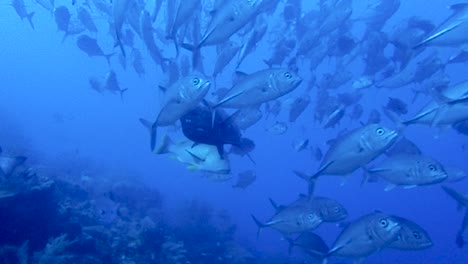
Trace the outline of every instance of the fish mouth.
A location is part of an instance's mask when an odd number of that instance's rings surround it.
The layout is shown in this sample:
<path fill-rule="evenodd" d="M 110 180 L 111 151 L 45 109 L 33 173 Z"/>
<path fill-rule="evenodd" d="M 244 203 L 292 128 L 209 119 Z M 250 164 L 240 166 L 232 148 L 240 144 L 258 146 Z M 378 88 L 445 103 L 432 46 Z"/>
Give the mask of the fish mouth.
<path fill-rule="evenodd" d="M 388 134 L 386 138 L 389 143 L 389 144 L 393 144 L 396 140 L 399 135 L 399 133 L 395 130 L 394 130 L 389 133 Z"/>

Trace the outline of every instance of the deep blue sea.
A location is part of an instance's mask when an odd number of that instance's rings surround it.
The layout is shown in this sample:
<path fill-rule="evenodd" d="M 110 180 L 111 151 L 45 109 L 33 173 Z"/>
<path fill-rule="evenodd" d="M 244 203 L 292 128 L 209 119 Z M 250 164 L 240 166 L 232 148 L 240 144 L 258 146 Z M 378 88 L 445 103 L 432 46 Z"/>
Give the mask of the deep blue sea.
<path fill-rule="evenodd" d="M 369 57 L 374 46 L 365 43 L 371 37 L 367 30 L 374 24 L 361 18 L 378 0 L 352 1 L 352 12 L 338 28 L 353 40 L 352 54 L 325 54 L 313 68 L 309 63 L 318 56 L 315 50 L 301 55 L 297 54 L 301 36 L 297 31 L 299 18 L 285 19 L 285 5 L 292 5 L 301 17 L 310 13 L 314 17 L 341 12 L 333 7 L 324 14 L 318 7 L 335 1 L 284 0 L 269 14 L 257 14 L 225 41 L 243 45 L 261 15 L 268 26 L 265 36 L 236 70 L 235 59 L 214 79 L 212 73 L 222 43 L 201 47 L 201 60 L 204 66 L 204 75 L 213 82 L 206 98 L 212 101 L 217 90 L 231 87 L 237 70 L 249 74 L 269 68 L 264 62 L 273 56 L 276 45 L 287 34 L 295 36 L 295 46 L 285 54 L 286 59 L 278 67 L 288 68 L 288 61 L 296 61 L 297 75 L 304 79 L 298 88 L 276 99 L 282 105 L 279 114 L 267 117 L 266 102 L 261 107 L 263 119 L 241 133 L 255 142 L 255 149 L 249 154 L 254 162 L 244 155 L 227 154 L 231 170 L 228 180 L 216 180 L 212 173 L 187 169 L 187 165 L 165 155 L 156 155 L 150 151 L 150 135 L 139 119 L 155 120 L 164 102 L 164 93 L 158 86 L 169 86 L 170 72 L 165 72 L 155 63 L 131 21 L 141 13 L 127 7 L 122 32 L 133 31 L 133 45 L 123 44 L 126 58 L 116 43 L 113 15 L 97 9 L 96 2 L 112 7 L 111 0 L 55 0 L 54 9 L 48 10 L 38 3 L 50 0 L 1 0 L 0 6 L 0 157 L 27 157 L 10 176 L 0 174 L 0 200 L 0 263 L 317 263 L 297 248 L 288 255 L 288 242 L 281 233 L 271 228 L 263 228 L 257 239 L 257 227 L 250 214 L 265 223 L 275 212 L 268 199 L 285 205 L 295 200 L 300 193 L 307 193 L 307 182 L 294 175 L 293 169 L 313 174 L 322 163 L 313 155 L 318 147 L 325 154 L 330 147 L 329 140 L 342 138 L 345 134 L 366 124 L 371 111 L 380 112 L 380 123 L 393 129 L 402 129 L 405 137 L 415 143 L 423 153 L 447 167 L 455 167 L 468 174 L 468 137 L 449 126 L 411 125 L 404 128 L 382 112 L 390 97 L 406 102 L 409 112 L 400 116 L 403 121 L 414 116 L 430 101 L 442 103 L 428 92 L 432 84 L 428 79 L 443 75 L 449 86 L 467 80 L 468 63 L 448 63 L 449 58 L 460 51 L 468 43 L 443 46 L 429 45 L 419 54 L 410 58 L 408 67 L 415 69 L 430 60 L 437 60 L 440 69 L 423 82 L 411 80 L 395 88 L 380 87 L 375 83 L 364 89 L 353 89 L 353 83 L 365 75 L 366 64 L 373 64 L 378 58 Z M 334 198 L 349 211 L 345 223 L 377 210 L 410 219 L 425 229 L 434 243 L 430 248 L 417 251 L 405 251 L 383 248 L 367 257 L 363 263 L 468 263 L 468 246 L 460 247 L 456 244 L 457 233 L 461 228 L 465 209 L 457 210 L 457 203 L 444 192 L 441 186 L 449 186 L 461 193 L 468 194 L 467 180 L 385 191 L 385 181 L 362 185 L 363 169 L 358 169 L 346 176 L 319 176 L 314 195 Z M 425 19 L 437 27 L 453 13 L 448 6 L 459 2 L 449 0 L 402 0 L 396 12 L 376 31 L 385 36 L 381 54 L 390 68 L 381 67 L 369 76 L 396 76 L 403 67 L 393 61 L 392 31 L 411 17 Z M 189 69 L 193 52 L 182 48 L 177 58 L 172 40 L 166 40 L 167 25 L 174 15 L 165 0 L 152 24 L 155 43 L 167 63 Z M 318 89 L 328 90 L 330 96 L 347 93 L 355 96 L 345 108 L 344 116 L 333 126 L 325 128 L 324 122 L 317 119 L 317 109 L 328 103 L 318 97 Z M 200 23 L 203 36 L 212 17 L 217 16 L 211 0 L 201 0 L 201 6 L 178 32 L 180 43 L 192 43 L 192 24 Z M 84 34 L 96 40 L 104 54 L 113 54 L 108 61 L 102 56 L 89 56 L 78 47 L 77 40 Z M 96 91 L 90 85 L 91 77 L 103 83 L 111 70 L 115 72 L 120 89 L 129 89 L 122 94 L 106 90 Z M 324 223 L 314 230 L 331 247 L 342 229 L 337 223 Z M 294 122 L 287 121 L 292 101 L 307 94 L 311 99 L 310 104 Z M 177 141 L 186 140 L 177 121 L 171 126 L 158 128 L 158 144 L 165 133 Z M 65 7 L 70 13 L 69 36 L 57 28 L 57 7 Z M 255 171 L 257 180 L 245 189 L 233 188 L 240 172 Z M 77 17 L 79 8 L 87 9 L 98 31 L 90 32 Z M 134 57 L 132 49 L 140 51 L 145 74 L 138 74 L 132 65 Z M 155 0 L 128 0 L 153 15 Z M 12 4 L 23 2 L 27 13 L 35 12 L 29 24 L 27 17 L 21 19 Z M 316 30 L 320 41 L 331 37 L 319 30 L 320 24 L 305 24 L 309 30 Z M 292 145 L 302 139 L 309 139 L 308 148 L 297 152 Z M 356 119 L 351 118 L 352 108 L 358 104 L 362 106 L 364 113 Z M 286 124 L 288 131 L 281 133 L 270 129 L 278 122 Z M 333 257 L 327 263 L 353 263 L 353 259 Z M 370 167 L 386 159 L 383 153 L 365 167 Z M 345 81 L 337 80 L 342 72 L 350 73 Z M 221 10 L 229 1 L 218 1 Z M 330 50 L 334 42 L 326 42 Z M 325 112 L 325 119 L 334 112 Z"/>

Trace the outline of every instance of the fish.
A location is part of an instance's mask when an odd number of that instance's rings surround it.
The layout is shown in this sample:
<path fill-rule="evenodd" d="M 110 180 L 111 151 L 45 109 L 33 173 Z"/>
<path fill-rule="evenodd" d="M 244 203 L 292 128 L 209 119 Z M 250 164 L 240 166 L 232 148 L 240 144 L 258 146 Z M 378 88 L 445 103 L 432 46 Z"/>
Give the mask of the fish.
<path fill-rule="evenodd" d="M 263 70 L 247 75 L 231 88 L 224 98 L 215 104 L 213 108 L 219 107 L 230 108 L 240 108 L 258 105 L 262 103 L 274 100 L 284 95 L 289 93 L 298 87 L 302 83 L 302 78 L 295 74 L 285 69 L 266 69 L 268 70 Z"/>
<path fill-rule="evenodd" d="M 165 63 L 166 59 L 163 56 L 160 50 L 156 45 L 153 34 L 153 29 L 150 15 L 148 11 L 142 9 L 140 16 L 139 24 L 141 33 L 143 41 L 151 57 L 156 64 L 160 66 L 163 72 L 165 72 L 167 67 Z"/>
<path fill-rule="evenodd" d="M 463 180 L 466 179 L 467 175 L 467 173 L 462 169 L 457 167 L 451 166 L 444 166 L 447 176 L 446 180 L 444 182 L 450 183 L 454 182 L 458 182 Z"/>
<path fill-rule="evenodd" d="M 119 46 L 123 55 L 126 56 L 126 53 L 122 43 L 120 39 L 121 39 L 122 35 L 122 27 L 125 21 L 126 17 L 126 13 L 128 12 L 130 5 L 132 1 L 130 0 L 113 0 L 112 3 L 112 10 L 113 24 L 113 28 L 116 38 L 116 46 Z"/>
<path fill-rule="evenodd" d="M 403 115 L 408 113 L 408 107 L 406 103 L 399 99 L 398 98 L 388 97 L 388 100 L 387 104 L 384 109 L 386 109 L 395 113 L 398 115 Z"/>
<path fill-rule="evenodd" d="M 218 53 L 212 74 L 213 78 L 217 78 L 215 77 L 222 72 L 227 65 L 231 62 L 234 57 L 238 52 L 240 48 L 238 45 L 232 42 L 227 42 L 226 45 L 222 45 L 221 51 Z"/>
<path fill-rule="evenodd" d="M 71 15 L 67 7 L 65 6 L 60 6 L 54 9 L 54 17 L 57 27 L 58 30 L 66 33 L 68 32 L 68 28 L 70 23 Z"/>
<path fill-rule="evenodd" d="M 288 253 L 291 254 L 293 247 L 297 247 L 307 254 L 313 257 L 318 262 L 324 261 L 322 256 L 326 255 L 330 250 L 327 244 L 323 240 L 320 236 L 312 232 L 307 231 L 300 234 L 297 238 L 293 239 L 288 237 L 286 238 L 289 244 Z"/>
<path fill-rule="evenodd" d="M 379 165 L 371 169 L 367 169 L 367 173 L 378 176 L 388 182 L 390 184 L 385 188 L 385 192 L 391 190 L 397 186 L 402 186 L 406 188 L 412 188 L 418 186 L 430 185 L 442 182 L 447 179 L 447 174 L 442 164 L 432 158 L 423 155 L 405 154 L 399 154 L 388 158 Z"/>
<path fill-rule="evenodd" d="M 146 72 L 144 67 L 143 64 L 143 58 L 140 51 L 137 49 L 133 49 L 132 52 L 132 65 L 135 71 L 140 77 L 144 75 L 145 75 Z"/>
<path fill-rule="evenodd" d="M 188 169 L 192 171 L 199 171 L 220 174 L 230 174 L 230 164 L 228 159 L 220 156 L 216 147 L 212 145 L 202 144 L 195 144 L 195 142 L 188 140 L 181 141 L 175 144 L 170 137 L 164 134 L 161 144 L 154 152 L 157 154 L 165 154 L 170 153 L 172 158 L 184 164 L 186 164 Z"/>
<path fill-rule="evenodd" d="M 457 202 L 458 208 L 464 208 L 465 212 L 461 227 L 457 233 L 456 239 L 456 243 L 459 248 L 462 248 L 466 242 L 464 237 L 468 230 L 468 195 L 464 195 L 451 188 L 446 186 L 442 186 L 443 190 L 452 198 Z"/>
<path fill-rule="evenodd" d="M 468 81 L 463 81 L 454 85 L 440 88 L 439 90 L 432 92 L 434 99 L 422 108 L 414 117 L 402 122 L 403 125 L 422 124 L 429 125 L 433 127 L 438 126 L 451 125 L 454 123 L 468 119 Z"/>
<path fill-rule="evenodd" d="M 257 175 L 256 177 L 256 172 L 252 170 L 246 170 L 248 171 L 244 171 L 238 174 L 238 179 L 235 185 L 231 186 L 234 188 L 239 188 L 244 189 L 251 185 L 251 184 L 255 182 Z"/>
<path fill-rule="evenodd" d="M 443 22 L 427 37 L 413 47 L 415 49 L 425 46 L 431 45 L 432 46 L 453 46 L 465 44 L 468 42 L 468 36 L 466 33 L 468 29 L 468 4 L 464 3 L 460 3 L 449 6 L 453 13 Z"/>
<path fill-rule="evenodd" d="M 203 36 L 199 42 L 193 45 L 185 43 L 181 44 L 184 48 L 192 51 L 194 55 L 193 60 L 193 65 L 196 65 L 200 59 L 199 56 L 199 51 L 201 47 L 221 44 L 226 41 L 235 33 L 239 30 L 255 17 L 259 13 L 262 1 L 264 0 L 226 0 L 223 4 L 218 6 L 217 9 L 212 10 L 213 16 Z"/>
<path fill-rule="evenodd" d="M 323 128 L 328 128 L 335 127 L 341 120 L 345 115 L 346 111 L 346 107 L 344 105 L 340 104 L 334 111 L 330 113 L 324 121 L 324 122 Z"/>
<path fill-rule="evenodd" d="M 112 70 L 110 70 L 106 76 L 104 83 L 102 87 L 103 90 L 106 90 L 111 92 L 114 93 L 118 92 L 120 94 L 121 98 L 123 98 L 123 94 L 129 89 L 125 88 L 121 88 L 119 82 L 118 82 L 116 73 Z"/>
<path fill-rule="evenodd" d="M 244 130 L 245 130 L 256 124 L 259 120 L 260 121 L 263 116 L 263 112 L 257 107 L 253 106 L 253 107 L 242 108 L 237 110 L 232 116 L 232 121 L 236 124 L 239 129 Z"/>
<path fill-rule="evenodd" d="M 26 9 L 26 8 L 25 4 L 23 0 L 12 0 L 12 2 L 11 4 L 22 21 L 23 21 L 24 18 L 26 18 L 30 24 L 33 30 L 34 29 L 35 29 L 34 25 L 32 21 L 32 17 L 34 16 L 35 12 L 28 12 Z"/>
<path fill-rule="evenodd" d="M 167 38 L 173 39 L 177 54 L 179 53 L 178 43 L 176 37 L 177 33 L 181 27 L 189 21 L 201 6 L 201 0 L 188 0 L 184 1 L 179 1 L 179 2 L 173 23 L 171 25 Z"/>
<path fill-rule="evenodd" d="M 97 28 L 88 9 L 85 8 L 81 6 L 77 9 L 77 14 L 78 18 L 80 21 L 86 28 L 88 30 L 91 32 L 95 33 L 97 32 Z"/>
<path fill-rule="evenodd" d="M 335 256 L 355 259 L 357 263 L 359 263 L 368 256 L 384 248 L 396 240 L 401 229 L 401 227 L 397 219 L 387 214 L 380 212 L 376 212 L 362 216 L 349 224 L 338 236 L 330 250 L 326 255 L 326 257 Z"/>
<path fill-rule="evenodd" d="M 204 76 L 198 73 L 195 73 L 182 78 L 167 88 L 163 104 L 155 122 L 152 124 L 151 135 L 151 150 L 154 151 L 156 147 L 157 127 L 166 126 L 172 125 L 176 122 L 183 116 L 192 110 L 195 109 L 204 98 L 208 92 L 211 86 L 211 82 L 207 80 Z"/>
<path fill-rule="evenodd" d="M 289 110 L 289 122 L 295 122 L 299 116 L 303 113 L 310 103 L 311 99 L 309 95 L 305 94 L 294 99 Z"/>
<path fill-rule="evenodd" d="M 242 149 L 242 135 L 240 130 L 232 120 L 232 118 L 222 111 L 218 110 L 215 110 L 213 119 L 213 113 L 208 105 L 204 104 L 201 104 L 185 114 L 180 118 L 183 134 L 189 139 L 195 142 L 216 146 L 221 157 L 224 155 L 224 150 L 223 146 L 226 144 L 230 144 Z"/>
<path fill-rule="evenodd" d="M 273 125 L 267 128 L 265 128 L 265 131 L 271 134 L 276 135 L 282 135 L 286 133 L 288 129 L 288 125 L 286 123 L 282 122 L 280 122 L 276 121 Z"/>
<path fill-rule="evenodd" d="M 414 222 L 403 217 L 393 216 L 401 227 L 396 240 L 386 247 L 399 250 L 409 250 L 413 251 L 418 250 L 423 250 L 432 247 L 433 243 L 431 238 L 427 231 L 420 226 Z"/>
<path fill-rule="evenodd" d="M 107 61 L 109 65 L 110 63 L 110 58 L 116 53 L 105 54 L 102 50 L 97 42 L 97 39 L 96 39 L 84 34 L 79 37 L 76 42 L 79 49 L 86 53 L 89 57 L 97 56 L 100 57 L 104 57 Z"/>
<path fill-rule="evenodd" d="M 258 237 L 261 229 L 264 228 L 269 227 L 274 229 L 285 235 L 289 235 L 293 233 L 298 233 L 306 231 L 315 229 L 322 223 L 321 219 L 314 209 L 311 209 L 305 206 L 293 206 L 283 207 L 279 206 L 276 210 L 275 214 L 268 221 L 264 223 L 260 222 L 254 215 L 251 215 L 258 228 L 257 237 Z"/>
<path fill-rule="evenodd" d="M 262 40 L 266 33 L 268 28 L 268 24 L 262 19 L 256 23 L 255 27 L 250 34 L 247 39 L 241 47 L 238 53 L 237 52 L 238 56 L 236 64 L 236 69 L 239 68 L 242 63 L 249 54 L 255 50 L 259 42 Z M 270 2 L 268 1 L 262 1 L 265 2 Z"/>
<path fill-rule="evenodd" d="M 5 177 L 7 178 L 12 175 L 16 168 L 21 165 L 25 162 L 27 158 L 24 156 L 13 156 L 15 157 L 5 155 L 2 153 L 2 149 L 0 147 L 0 177 Z"/>
<path fill-rule="evenodd" d="M 390 129 L 379 124 L 370 124 L 365 126 L 355 129 L 346 134 L 341 136 L 335 140 L 323 158 L 321 165 L 317 172 L 309 177 L 309 181 L 312 181 L 321 175 L 336 175 L 345 176 L 364 166 L 386 151 L 394 142 L 398 136 L 398 132 Z"/>

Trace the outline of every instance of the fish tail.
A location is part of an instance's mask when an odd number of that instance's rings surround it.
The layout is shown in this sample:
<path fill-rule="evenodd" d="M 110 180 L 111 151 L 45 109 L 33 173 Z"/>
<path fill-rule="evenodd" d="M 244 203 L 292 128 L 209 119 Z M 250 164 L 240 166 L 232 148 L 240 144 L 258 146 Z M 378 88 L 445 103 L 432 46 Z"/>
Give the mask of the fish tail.
<path fill-rule="evenodd" d="M 294 241 L 293 239 L 289 237 L 285 237 L 285 238 L 287 241 L 289 245 L 288 246 L 288 255 L 291 255 L 293 247 L 294 247 Z"/>
<path fill-rule="evenodd" d="M 186 43 L 182 43 L 181 46 L 183 48 L 192 52 L 192 67 L 194 70 L 197 69 L 198 66 L 200 62 L 201 53 L 200 52 L 200 47 L 195 45 Z"/>
<path fill-rule="evenodd" d="M 169 136 L 165 135 L 164 135 L 162 139 L 162 143 L 161 144 L 157 149 L 155 152 L 157 154 L 163 154 L 171 152 L 169 150 L 169 149 L 172 144 L 173 146 L 173 142 Z"/>
<path fill-rule="evenodd" d="M 115 55 L 115 52 L 113 52 L 109 54 L 105 54 L 104 56 L 106 59 L 109 66 L 110 64 L 110 58 Z"/>
<path fill-rule="evenodd" d="M 27 17 L 28 20 L 33 30 L 35 30 L 35 29 L 34 25 L 32 21 L 32 17 L 34 16 L 35 12 L 32 12 L 28 14 Z"/>
<path fill-rule="evenodd" d="M 275 210 L 278 210 L 279 207 L 277 203 L 271 198 L 269 198 L 269 200 L 272 206 Z"/>
<path fill-rule="evenodd" d="M 121 41 L 120 34 L 117 29 L 116 31 L 116 42 L 114 43 L 114 47 L 119 46 L 121 50 L 123 56 L 126 57 L 126 53 L 123 45 Z"/>
<path fill-rule="evenodd" d="M 313 175 L 309 175 L 305 173 L 300 171 L 294 170 L 293 172 L 299 177 L 307 182 L 308 182 L 308 192 L 309 196 L 313 196 L 314 191 L 317 179 L 320 174 L 318 173 L 317 173 Z"/>
<path fill-rule="evenodd" d="M 257 233 L 257 240 L 259 237 L 261 229 L 267 227 L 267 225 L 261 222 L 252 214 L 251 215 L 251 216 L 256 224 L 258 228 Z"/>
<path fill-rule="evenodd" d="M 126 88 L 119 90 L 119 91 L 122 102 L 124 99 L 123 98 L 123 94 L 129 89 L 127 88 Z"/>

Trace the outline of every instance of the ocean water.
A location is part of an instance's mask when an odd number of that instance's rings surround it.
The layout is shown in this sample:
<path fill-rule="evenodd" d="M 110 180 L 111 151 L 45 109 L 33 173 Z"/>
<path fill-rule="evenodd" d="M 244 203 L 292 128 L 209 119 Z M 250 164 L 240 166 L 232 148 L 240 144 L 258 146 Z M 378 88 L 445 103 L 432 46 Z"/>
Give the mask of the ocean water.
<path fill-rule="evenodd" d="M 323 83 L 325 73 L 335 77 L 343 69 L 337 70 L 344 57 L 328 56 L 312 69 L 307 65 L 314 53 L 298 58 L 298 74 L 304 80 L 296 90 L 279 98 L 283 107 L 277 117 L 264 118 L 242 134 L 255 142 L 256 148 L 250 153 L 254 163 L 245 156 L 229 155 L 232 179 L 216 181 L 210 173 L 188 170 L 186 166 L 165 155 L 151 154 L 149 132 L 139 123 L 139 117 L 155 121 L 165 95 L 157 86 L 167 86 L 168 76 L 151 58 L 140 37 L 135 33 L 134 48 L 141 52 L 145 74 L 139 76 L 131 66 L 132 50 L 126 45 L 126 68 L 120 63 L 121 50 L 115 46 L 110 23 L 112 17 L 98 10 L 92 1 L 55 0 L 55 7 L 65 6 L 76 21 L 78 7 L 88 8 L 99 31 L 95 33 L 86 30 L 64 38 L 64 32 L 58 30 L 53 13 L 32 0 L 23 0 L 28 13 L 33 12 L 34 30 L 25 18 L 20 18 L 9 0 L 0 1 L 0 138 L 1 156 L 23 156 L 28 158 L 10 177 L 3 177 L 1 190 L 14 194 L 0 199 L 0 263 L 315 263 L 298 249 L 288 255 L 288 243 L 280 233 L 270 228 L 264 228 L 257 239 L 257 227 L 250 214 L 265 222 L 275 213 L 267 198 L 287 205 L 307 190 L 307 184 L 291 172 L 297 170 L 313 173 L 319 169 L 320 161 L 313 158 L 313 150 L 295 151 L 291 144 L 300 139 L 309 139 L 309 146 L 327 152 L 329 140 L 342 137 L 344 132 L 361 127 L 374 109 L 381 113 L 381 124 L 397 129 L 397 124 L 381 112 L 390 97 L 399 98 L 408 105 L 408 112 L 402 119 L 413 117 L 432 98 L 430 94 L 422 94 L 413 101 L 415 91 L 426 91 L 427 84 L 410 83 L 394 90 L 374 86 L 355 92 L 361 96 L 358 103 L 365 109 L 361 118 L 353 121 L 347 113 L 335 127 L 327 128 L 314 118 L 317 106 L 325 103 L 317 99 L 317 91 Z M 346 222 L 377 210 L 407 218 L 417 223 L 430 234 L 434 246 L 420 251 L 400 251 L 384 248 L 366 258 L 365 263 L 468 263 L 467 246 L 459 248 L 455 241 L 463 216 L 455 201 L 444 192 L 440 185 L 447 185 L 467 195 L 467 181 L 385 191 L 383 181 L 361 185 L 364 172 L 360 169 L 350 174 L 344 186 L 340 177 L 319 176 L 315 194 L 337 199 L 349 212 Z M 450 127 L 436 128 L 425 125 L 411 125 L 404 129 L 405 136 L 416 144 L 424 154 L 437 160 L 445 166 L 454 166 L 468 173 L 468 138 Z M 280 2 L 274 14 L 264 17 L 269 29 L 265 37 L 237 70 L 250 74 L 269 67 L 262 61 L 271 57 L 274 45 L 286 31 L 294 32 L 294 24 L 286 25 L 283 17 L 284 1 Z M 352 92 L 352 82 L 363 76 L 365 47 L 358 44 L 366 40 L 366 24 L 358 19 L 374 1 L 354 1 L 345 31 L 357 41 L 356 58 L 343 68 L 353 75 L 339 87 L 329 88 L 332 94 Z M 414 16 L 427 19 L 437 26 L 453 13 L 447 7 L 457 1 L 415 1 L 402 1 L 396 12 L 379 31 L 388 34 L 406 19 Z M 443 71 L 452 85 L 466 80 L 466 63 L 447 64 L 449 57 L 459 51 L 463 44 L 444 47 L 428 46 L 421 55 L 411 59 L 411 67 L 416 67 L 422 59 L 432 54 L 443 63 Z M 183 58 L 191 59 L 191 51 L 182 49 L 177 61 L 172 41 L 165 40 L 166 23 L 171 16 L 167 11 L 165 0 L 153 25 L 156 43 L 163 55 L 183 67 Z M 88 57 L 77 45 L 77 38 L 84 33 L 96 39 L 105 54 L 115 53 L 108 64 L 104 57 Z M 100 93 L 91 88 L 89 78 L 96 77 L 102 82 L 111 69 L 115 72 L 124 96 L 107 91 Z M 311 103 L 295 122 L 288 122 L 288 103 L 305 93 L 311 95 Z M 231 62 L 213 82 L 210 93 L 232 85 L 236 66 Z M 324 223 L 314 231 L 331 247 L 342 229 L 335 223 Z M 216 58 L 216 45 L 201 48 L 206 77 L 210 78 Z M 258 178 L 244 190 L 233 188 L 239 172 L 254 170 Z M 158 130 L 159 143 L 164 133 L 177 140 L 184 139 L 179 124 Z M 210 17 L 211 1 L 202 1 L 201 15 L 203 32 Z M 267 131 L 276 121 L 288 123 L 286 133 L 279 135 Z M 302 1 L 302 14 L 318 9 L 318 1 Z M 236 43 L 244 44 L 243 28 L 229 39 Z M 155 0 L 139 1 L 145 9 L 152 13 Z M 352 263 L 352 259 L 331 257 L 328 263 Z M 389 43 L 383 55 L 390 59 L 393 49 Z M 286 56 L 296 58 L 297 47 Z M 122 28 L 136 31 L 126 21 Z M 369 166 L 385 159 L 382 154 Z M 27 171 L 36 173 L 24 179 Z M 309 85 L 312 78 L 317 78 L 315 85 Z"/>

